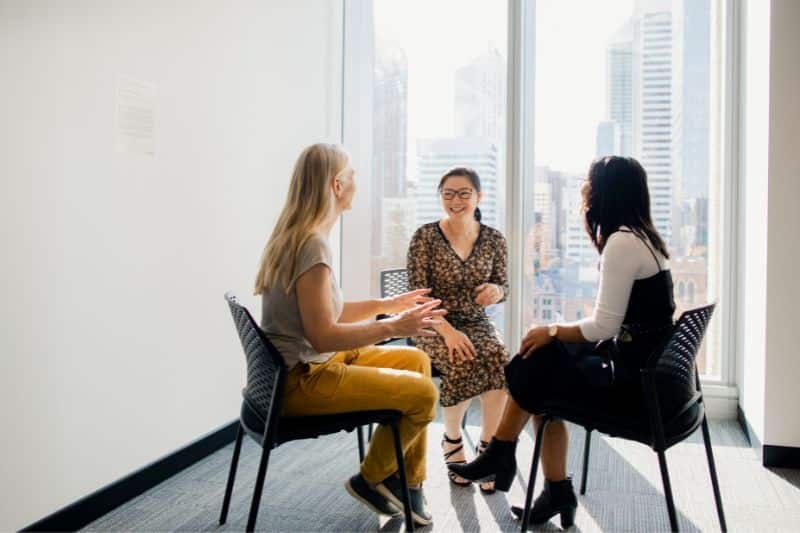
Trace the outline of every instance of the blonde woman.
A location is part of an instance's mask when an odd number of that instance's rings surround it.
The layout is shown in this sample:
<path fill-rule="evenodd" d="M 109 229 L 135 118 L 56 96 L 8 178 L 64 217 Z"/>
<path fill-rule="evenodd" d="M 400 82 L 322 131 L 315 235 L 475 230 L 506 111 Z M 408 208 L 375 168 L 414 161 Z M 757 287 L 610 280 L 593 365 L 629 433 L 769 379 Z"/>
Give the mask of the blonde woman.
<path fill-rule="evenodd" d="M 262 328 L 280 352 L 289 370 L 283 398 L 283 414 L 289 416 L 317 415 L 369 409 L 393 409 L 404 413 L 398 428 L 404 448 L 413 519 L 420 525 L 432 524 L 432 518 L 425 508 L 422 483 L 426 475 L 426 426 L 433 420 L 438 393 L 430 378 L 430 363 L 426 353 L 411 347 L 378 347 L 371 344 L 392 337 L 431 336 L 445 311 L 437 308 L 441 302 L 428 297 L 425 288 L 387 299 L 345 302 L 333 273 L 328 235 L 337 218 L 350 207 L 356 189 L 355 172 L 345 151 L 336 145 L 316 144 L 304 149 L 296 162 L 286 202 L 265 248 L 254 292 L 263 296 Z M 345 483 L 346 490 L 356 499 L 380 514 L 395 515 L 404 511 L 391 431 L 385 427 L 378 427 L 359 471 Z M 380 313 L 396 315 L 391 318 L 375 321 L 370 319 Z"/>

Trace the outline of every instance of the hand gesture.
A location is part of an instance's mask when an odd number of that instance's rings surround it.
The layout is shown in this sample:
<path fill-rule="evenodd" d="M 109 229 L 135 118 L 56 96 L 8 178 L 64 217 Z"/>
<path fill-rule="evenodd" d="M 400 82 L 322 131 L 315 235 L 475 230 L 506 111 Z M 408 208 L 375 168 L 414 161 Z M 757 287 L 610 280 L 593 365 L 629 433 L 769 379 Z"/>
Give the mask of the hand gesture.
<path fill-rule="evenodd" d="M 549 328 L 546 326 L 532 326 L 527 332 L 522 340 L 519 352 L 523 358 L 527 358 L 537 349 L 550 343 L 553 339 L 549 333 Z"/>
<path fill-rule="evenodd" d="M 494 304 L 500 301 L 503 295 L 503 289 L 497 285 L 492 283 L 483 283 L 474 288 L 473 292 L 475 296 L 475 302 L 482 306 L 486 306 Z"/>
<path fill-rule="evenodd" d="M 392 326 L 393 331 L 391 336 L 396 337 L 423 336 L 435 336 L 438 334 L 431 328 L 442 323 L 438 318 L 445 315 L 448 312 L 444 309 L 435 309 L 441 304 L 441 300 L 435 299 L 406 310 L 387 320 Z"/>
<path fill-rule="evenodd" d="M 421 288 L 383 299 L 384 305 L 384 314 L 397 314 L 412 308 L 418 305 L 432 301 L 434 299 L 426 295 L 432 290 L 429 288 Z"/>
<path fill-rule="evenodd" d="M 474 346 L 466 334 L 453 328 L 448 328 L 451 330 L 442 336 L 448 349 L 448 355 L 451 360 L 457 359 L 462 360 L 472 360 L 477 356 L 477 352 Z"/>

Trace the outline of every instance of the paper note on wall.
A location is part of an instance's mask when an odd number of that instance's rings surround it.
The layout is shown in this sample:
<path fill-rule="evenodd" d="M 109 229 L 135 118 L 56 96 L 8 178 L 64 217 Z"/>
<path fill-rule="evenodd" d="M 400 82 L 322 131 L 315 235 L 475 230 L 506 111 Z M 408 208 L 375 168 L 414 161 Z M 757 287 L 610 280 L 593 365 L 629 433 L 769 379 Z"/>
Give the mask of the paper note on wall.
<path fill-rule="evenodd" d="M 155 100 L 156 88 L 155 84 L 118 75 L 115 81 L 115 145 L 117 153 L 154 155 L 155 150 Z"/>

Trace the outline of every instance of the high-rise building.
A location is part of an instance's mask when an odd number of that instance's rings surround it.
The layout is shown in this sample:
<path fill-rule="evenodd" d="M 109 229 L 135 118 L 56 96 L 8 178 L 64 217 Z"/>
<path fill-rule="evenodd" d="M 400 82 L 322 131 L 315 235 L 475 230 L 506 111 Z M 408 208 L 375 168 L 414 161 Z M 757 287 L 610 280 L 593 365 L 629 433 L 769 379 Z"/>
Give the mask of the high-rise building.
<path fill-rule="evenodd" d="M 616 31 L 611 38 L 607 47 L 607 118 L 617 124 L 619 140 L 619 146 L 612 152 L 600 153 L 598 144 L 598 155 L 606 155 L 610 153 L 614 155 L 631 156 L 633 152 L 632 138 L 633 124 L 633 70 L 634 20 L 629 20 Z M 598 129 L 598 143 L 600 142 L 600 129 Z"/>
<path fill-rule="evenodd" d="M 496 144 L 501 145 L 505 136 L 506 69 L 504 58 L 497 49 L 493 48 L 486 53 L 476 58 L 468 64 L 457 69 L 455 74 L 454 117 L 454 132 L 456 137 L 481 137 L 493 140 Z"/>
<path fill-rule="evenodd" d="M 596 149 L 596 156 L 599 157 L 611 155 L 621 155 L 622 151 L 621 146 L 621 130 L 618 123 L 614 121 L 601 121 L 597 126 Z"/>
<path fill-rule="evenodd" d="M 584 218 L 581 208 L 581 200 L 580 189 L 583 179 L 577 175 L 563 175 L 563 203 L 565 214 L 563 245 L 564 250 L 563 254 L 565 263 L 574 263 L 582 265 L 593 264 L 597 262 L 597 253 L 587 236 L 584 224 Z"/>
<path fill-rule="evenodd" d="M 449 168 L 466 166 L 476 170 L 481 180 L 483 197 L 480 206 L 484 223 L 497 229 L 500 216 L 498 209 L 498 147 L 491 139 L 476 137 L 454 137 L 456 138 L 420 139 L 417 143 L 418 172 L 416 226 L 440 219 L 443 215 L 442 206 L 437 189 L 440 178 Z"/>
<path fill-rule="evenodd" d="M 408 179 L 406 167 L 408 128 L 408 67 L 406 55 L 403 49 L 395 43 L 379 40 L 376 42 L 373 84 L 373 148 L 371 184 L 372 188 L 372 220 L 374 225 L 371 242 L 372 254 L 377 255 L 381 253 L 381 238 L 384 233 L 382 226 L 387 223 L 383 210 L 384 198 L 401 198 L 407 195 Z"/>
<path fill-rule="evenodd" d="M 638 0 L 635 10 L 635 56 L 633 72 L 634 120 L 634 152 L 648 173 L 648 181 L 651 199 L 651 213 L 657 229 L 668 245 L 672 245 L 675 193 L 673 185 L 672 150 L 673 118 L 672 97 L 673 53 L 671 0 Z"/>
<path fill-rule="evenodd" d="M 710 33 L 711 29 L 710 0 L 674 0 L 672 5 L 673 29 L 673 66 L 672 89 L 673 111 L 673 176 L 681 200 L 692 202 L 695 198 L 708 197 L 709 173 L 710 81 Z"/>

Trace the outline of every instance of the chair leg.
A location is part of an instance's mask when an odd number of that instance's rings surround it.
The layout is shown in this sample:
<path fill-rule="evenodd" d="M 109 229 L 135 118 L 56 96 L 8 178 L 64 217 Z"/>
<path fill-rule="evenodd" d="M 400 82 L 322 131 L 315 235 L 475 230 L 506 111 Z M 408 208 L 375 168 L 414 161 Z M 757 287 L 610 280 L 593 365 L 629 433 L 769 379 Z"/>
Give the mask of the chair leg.
<path fill-rule="evenodd" d="M 358 452 L 359 454 L 359 463 L 363 463 L 364 459 L 365 452 L 363 435 L 363 430 L 362 426 L 358 426 L 357 429 Z"/>
<path fill-rule="evenodd" d="M 413 533 L 414 529 L 414 524 L 411 510 L 410 497 L 407 479 L 404 455 L 397 422 L 391 424 L 396 455 L 396 460 L 398 467 L 398 472 L 403 493 L 404 517 L 405 517 L 406 529 L 408 533 Z"/>
<path fill-rule="evenodd" d="M 704 414 L 702 425 L 702 430 L 704 442 L 708 463 L 714 494 L 718 516 L 722 533 L 727 532 L 727 528 L 718 480 L 711 444 L 707 421 L 707 420 Z"/>
<path fill-rule="evenodd" d="M 540 456 L 544 430 L 547 424 L 550 420 L 550 416 L 544 416 L 537 432 L 531 468 L 529 476 L 525 502 L 521 526 L 521 531 L 526 532 L 529 519 L 533 494 L 537 473 L 539 460 Z"/>
<path fill-rule="evenodd" d="M 588 472 L 588 467 L 590 455 L 590 450 L 592 431 L 591 429 L 586 429 L 586 430 L 583 459 L 582 474 L 580 493 L 581 495 L 585 495 L 587 482 Z"/>
<path fill-rule="evenodd" d="M 658 451 L 658 456 L 664 490 L 668 511 L 669 518 L 672 532 L 678 532 L 678 525 L 675 508 L 666 461 L 665 451 Z"/>
<path fill-rule="evenodd" d="M 252 501 L 246 529 L 248 533 L 254 531 L 256 521 L 264 482 L 269 459 L 270 451 L 267 447 L 262 447 L 262 452 Z"/>
<path fill-rule="evenodd" d="M 370 443 L 373 435 L 373 424 L 370 423 L 368 426 L 367 441 Z"/>
<path fill-rule="evenodd" d="M 243 438 L 243 430 L 241 422 L 238 427 L 228 478 L 221 512 L 219 522 L 220 525 L 225 524 L 227 517 L 231 497 L 234 485 L 236 472 Z"/>

